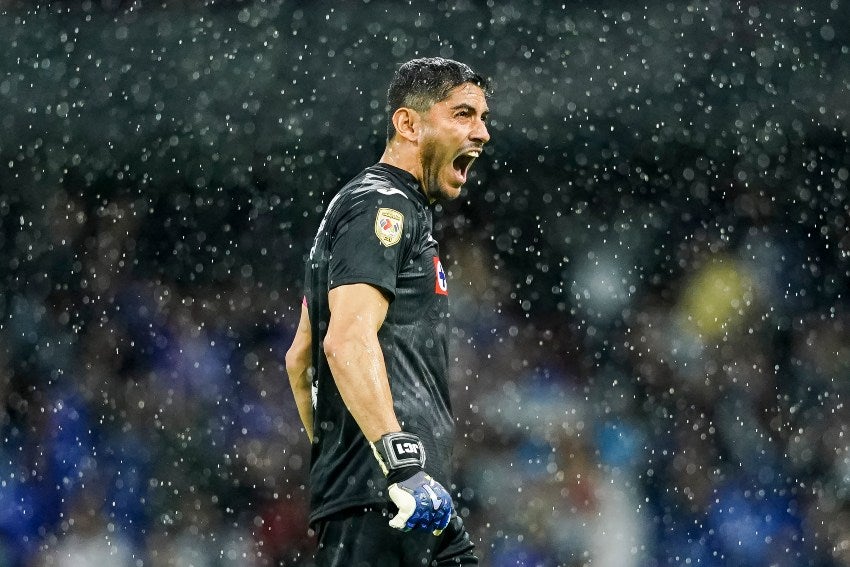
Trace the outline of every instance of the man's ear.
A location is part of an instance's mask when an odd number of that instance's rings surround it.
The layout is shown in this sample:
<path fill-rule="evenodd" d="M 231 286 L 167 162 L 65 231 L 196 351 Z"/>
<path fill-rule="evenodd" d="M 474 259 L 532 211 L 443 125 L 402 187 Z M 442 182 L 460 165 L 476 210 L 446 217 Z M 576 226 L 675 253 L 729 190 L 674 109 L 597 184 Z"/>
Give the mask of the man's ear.
<path fill-rule="evenodd" d="M 393 124 L 398 135 L 412 142 L 417 142 L 421 123 L 421 118 L 418 112 L 410 108 L 402 107 L 394 112 L 392 118 Z"/>

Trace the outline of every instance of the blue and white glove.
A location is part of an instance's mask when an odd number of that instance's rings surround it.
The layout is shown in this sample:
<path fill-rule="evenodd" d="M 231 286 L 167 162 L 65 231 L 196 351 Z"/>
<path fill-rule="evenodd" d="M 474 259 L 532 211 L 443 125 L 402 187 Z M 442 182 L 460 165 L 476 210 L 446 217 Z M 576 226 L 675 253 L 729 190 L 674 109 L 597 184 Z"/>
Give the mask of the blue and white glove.
<path fill-rule="evenodd" d="M 369 443 L 387 480 L 389 497 L 399 510 L 389 523 L 391 527 L 405 531 L 416 529 L 430 530 L 435 535 L 440 535 L 449 523 L 453 506 L 451 498 L 443 486 L 424 471 L 425 451 L 420 439 L 415 435 L 403 432 L 396 432 L 383 435 L 376 443 Z"/>

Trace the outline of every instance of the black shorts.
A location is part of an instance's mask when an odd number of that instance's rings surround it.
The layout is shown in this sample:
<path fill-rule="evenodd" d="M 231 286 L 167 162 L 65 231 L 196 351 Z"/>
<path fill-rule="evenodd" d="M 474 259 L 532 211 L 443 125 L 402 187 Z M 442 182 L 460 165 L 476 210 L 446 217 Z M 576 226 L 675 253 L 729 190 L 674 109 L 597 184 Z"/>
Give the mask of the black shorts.
<path fill-rule="evenodd" d="M 418 530 L 403 532 L 387 525 L 390 518 L 388 510 L 362 509 L 347 510 L 315 523 L 318 537 L 318 548 L 316 552 L 316 567 L 392 567 L 478 565 L 478 558 L 473 554 L 474 547 L 460 517 L 453 513 L 450 523 L 440 536 L 434 536 L 429 532 Z"/>

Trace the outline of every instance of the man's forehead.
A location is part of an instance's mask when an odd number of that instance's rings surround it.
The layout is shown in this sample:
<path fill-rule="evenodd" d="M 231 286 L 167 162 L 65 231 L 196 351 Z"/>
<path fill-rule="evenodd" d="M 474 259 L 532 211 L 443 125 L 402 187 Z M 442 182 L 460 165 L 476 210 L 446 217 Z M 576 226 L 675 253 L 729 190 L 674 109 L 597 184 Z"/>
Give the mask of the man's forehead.
<path fill-rule="evenodd" d="M 480 111 L 487 111 L 486 95 L 482 88 L 472 82 L 468 82 L 457 86 L 450 90 L 448 96 L 437 104 L 453 107 L 461 104 L 465 104 L 473 107 Z"/>

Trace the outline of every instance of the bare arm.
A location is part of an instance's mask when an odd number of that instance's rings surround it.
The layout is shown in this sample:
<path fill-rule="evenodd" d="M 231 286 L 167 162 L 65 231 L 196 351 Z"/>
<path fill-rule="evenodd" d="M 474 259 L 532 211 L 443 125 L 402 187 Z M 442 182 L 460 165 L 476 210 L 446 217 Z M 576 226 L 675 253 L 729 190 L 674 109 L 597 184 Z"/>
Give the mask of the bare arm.
<path fill-rule="evenodd" d="M 334 288 L 329 292 L 330 322 L 323 346 L 332 373 L 338 389 L 347 407 L 369 442 L 377 441 L 384 433 L 401 431 L 395 412 L 383 355 L 377 334 L 386 317 L 389 301 L 379 289 L 367 284 L 351 284 Z"/>
<path fill-rule="evenodd" d="M 313 437 L 313 410 L 311 398 L 311 391 L 312 383 L 309 371 L 311 364 L 311 348 L 312 342 L 311 329 L 306 305 L 302 305 L 299 323 L 292 344 L 286 354 L 285 359 L 287 372 L 300 417 L 308 437 L 312 443 Z"/>

